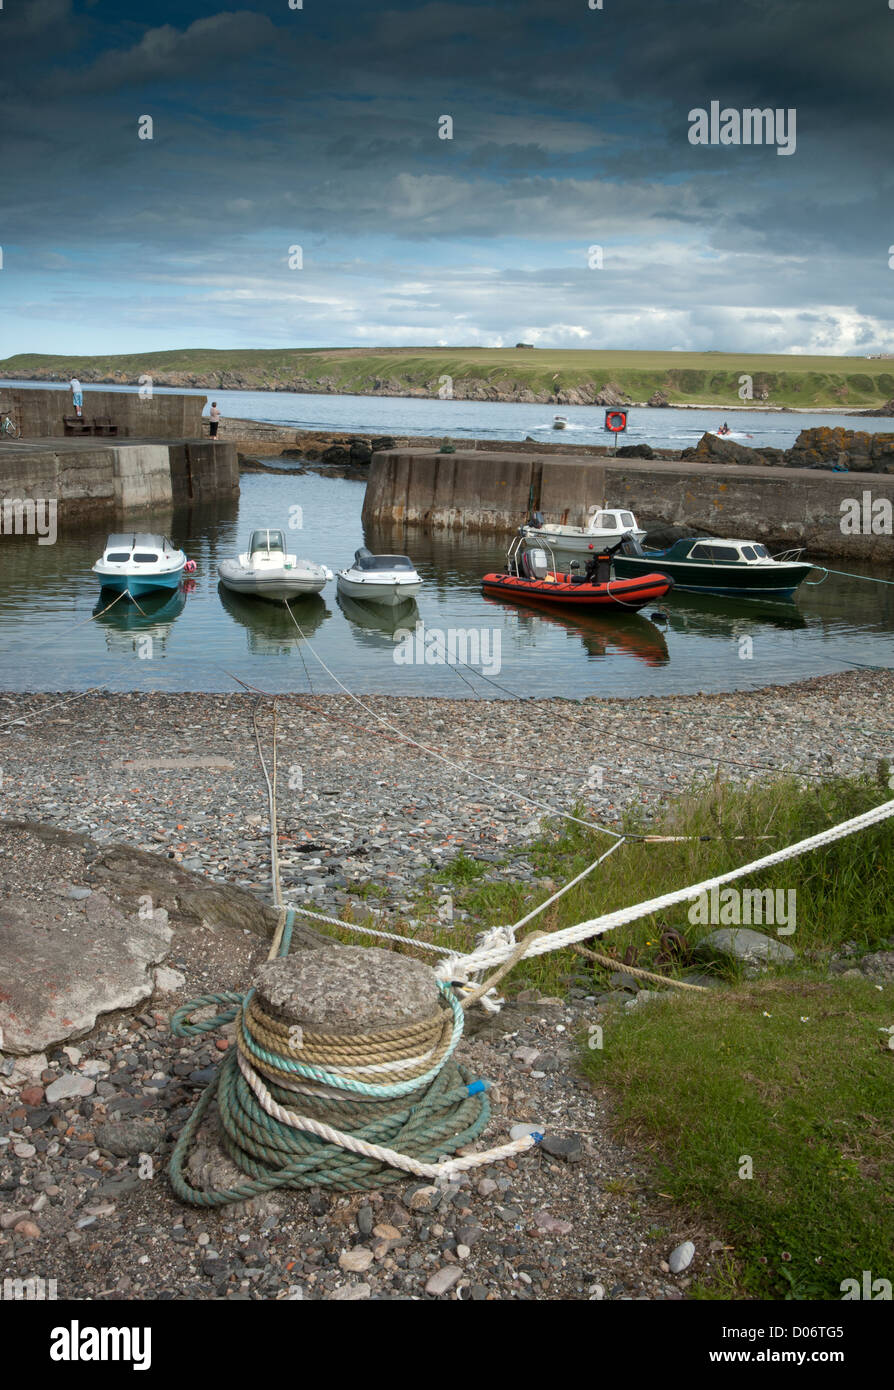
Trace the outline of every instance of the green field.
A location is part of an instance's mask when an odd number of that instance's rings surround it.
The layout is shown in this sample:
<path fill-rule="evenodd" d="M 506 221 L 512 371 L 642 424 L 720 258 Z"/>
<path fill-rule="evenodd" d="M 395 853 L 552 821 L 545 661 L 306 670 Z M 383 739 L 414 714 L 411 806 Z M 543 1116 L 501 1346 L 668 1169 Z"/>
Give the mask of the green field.
<path fill-rule="evenodd" d="M 22 379 L 66 380 L 73 372 L 86 382 L 136 383 L 141 374 L 150 374 L 158 385 L 257 390 L 325 390 L 351 394 L 437 394 L 441 376 L 452 377 L 456 398 L 503 399 L 553 399 L 558 392 L 580 391 L 586 400 L 611 384 L 637 402 L 646 402 L 658 390 L 673 404 L 744 405 L 860 409 L 881 406 L 894 396 L 894 360 L 776 355 L 455 347 L 451 348 L 333 348 L 234 350 L 188 349 L 149 353 L 102 356 L 55 356 L 19 353 L 0 362 L 0 375 Z M 741 376 L 753 378 L 753 400 L 743 402 L 739 395 Z"/>

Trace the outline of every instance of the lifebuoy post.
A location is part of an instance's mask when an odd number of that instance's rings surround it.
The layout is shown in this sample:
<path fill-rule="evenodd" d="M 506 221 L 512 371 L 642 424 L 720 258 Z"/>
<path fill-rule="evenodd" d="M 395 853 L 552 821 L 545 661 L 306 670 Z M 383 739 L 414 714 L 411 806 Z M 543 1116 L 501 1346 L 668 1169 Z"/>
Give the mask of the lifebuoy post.
<path fill-rule="evenodd" d="M 606 410 L 604 426 L 605 430 L 615 434 L 626 431 L 627 427 L 627 410 L 610 409 Z"/>

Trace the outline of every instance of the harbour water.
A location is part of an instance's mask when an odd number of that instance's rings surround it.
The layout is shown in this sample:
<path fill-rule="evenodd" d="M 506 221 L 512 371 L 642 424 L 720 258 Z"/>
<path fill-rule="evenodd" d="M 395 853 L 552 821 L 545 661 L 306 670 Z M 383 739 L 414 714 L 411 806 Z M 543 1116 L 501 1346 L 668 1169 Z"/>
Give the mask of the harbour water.
<path fill-rule="evenodd" d="M 604 429 L 605 409 L 593 406 L 558 406 L 504 402 L 479 402 L 444 399 L 208 390 L 192 391 L 176 387 L 175 394 L 193 394 L 217 401 L 223 416 L 279 424 L 305 430 L 328 430 L 380 435 L 396 434 L 443 435 L 458 439 L 522 440 L 528 435 L 542 442 L 604 445 L 613 439 Z M 684 449 L 695 445 L 706 430 L 715 430 L 727 420 L 736 442 L 747 446 L 789 448 L 803 429 L 821 426 L 889 433 L 894 427 L 892 419 L 849 415 L 729 409 L 635 408 L 629 411 L 627 432 L 618 439 L 623 444 L 647 444 L 656 448 Z M 48 387 L 54 383 L 0 381 L 0 388 Z M 553 416 L 559 412 L 568 420 L 568 430 L 554 431 Z M 138 388 L 102 386 L 96 390 L 132 392 Z M 89 414 L 90 386 L 85 387 L 85 412 Z M 170 388 L 154 387 L 162 394 Z"/>
<path fill-rule="evenodd" d="M 61 524 L 57 544 L 40 547 L 32 537 L 0 538 L 0 689 L 79 691 L 102 683 L 113 689 L 236 691 L 240 680 L 263 690 L 328 693 L 339 688 L 336 678 L 354 692 L 473 698 L 631 696 L 751 689 L 854 668 L 894 666 L 894 587 L 832 576 L 816 587 L 802 586 L 795 603 L 744 601 L 676 594 L 640 614 L 582 617 L 494 602 L 481 596 L 480 576 L 504 563 L 505 548 L 499 539 L 407 530 L 364 533 L 360 517 L 365 483 L 312 470 L 284 468 L 280 474 L 245 474 L 240 499 L 139 521 L 139 529 L 167 531 L 198 565 L 189 592 L 140 599 L 142 614 L 122 601 L 99 617 L 99 587 L 91 568 L 105 542 L 106 523 Z M 349 563 L 357 546 L 410 553 L 424 581 L 417 603 L 390 615 L 339 599 L 332 582 L 319 597 L 292 605 L 306 644 L 284 608 L 228 594 L 218 587 L 217 563 L 244 548 L 251 529 L 262 525 L 286 528 L 290 548 L 335 570 Z M 414 632 L 419 621 L 427 633 L 462 634 L 456 651 L 468 664 L 413 659 L 410 647 L 395 641 L 395 627 Z"/>

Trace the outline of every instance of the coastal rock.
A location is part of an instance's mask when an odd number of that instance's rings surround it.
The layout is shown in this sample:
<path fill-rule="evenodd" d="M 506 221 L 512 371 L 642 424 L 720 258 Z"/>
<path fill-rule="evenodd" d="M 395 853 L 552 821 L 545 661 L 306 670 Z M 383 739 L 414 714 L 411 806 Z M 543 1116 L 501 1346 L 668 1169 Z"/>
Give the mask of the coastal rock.
<path fill-rule="evenodd" d="M 86 1035 L 102 1012 L 131 1007 L 152 994 L 153 982 L 149 968 L 165 957 L 172 935 L 166 913 L 145 917 L 124 914 L 104 893 L 94 892 L 83 904 L 66 899 L 33 901 L 13 897 L 0 906 L 0 977 L 5 983 L 0 999 L 0 1023 L 6 1052 L 25 1056 L 69 1038 Z"/>
<path fill-rule="evenodd" d="M 666 407 L 670 405 L 669 399 L 663 390 L 659 389 L 652 394 L 647 403 L 649 407 L 659 408 Z"/>
<path fill-rule="evenodd" d="M 601 406 L 621 406 L 631 404 L 631 397 L 616 383 L 608 383 L 602 387 L 594 397 L 593 404 Z"/>
<path fill-rule="evenodd" d="M 716 959 L 720 957 L 730 957 L 747 966 L 764 969 L 770 965 L 789 962 L 795 959 L 795 952 L 782 942 L 750 928 L 737 927 L 733 928 L 721 928 L 712 932 L 696 946 L 694 954 L 701 959 Z"/>

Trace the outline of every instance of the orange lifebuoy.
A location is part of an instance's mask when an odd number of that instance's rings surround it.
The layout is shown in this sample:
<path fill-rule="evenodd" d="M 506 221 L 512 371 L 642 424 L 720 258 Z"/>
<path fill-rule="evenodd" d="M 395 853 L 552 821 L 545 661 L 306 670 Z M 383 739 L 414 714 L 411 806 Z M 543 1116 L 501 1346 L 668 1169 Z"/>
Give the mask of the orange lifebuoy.
<path fill-rule="evenodd" d="M 188 573 L 194 573 L 197 567 L 195 561 L 188 559 L 185 563 L 184 569 Z"/>
<path fill-rule="evenodd" d="M 611 410 L 606 412 L 605 421 L 605 429 L 611 432 L 622 432 L 626 430 L 627 426 L 627 412 L 622 410 Z M 616 421 L 620 423 L 613 423 Z"/>

